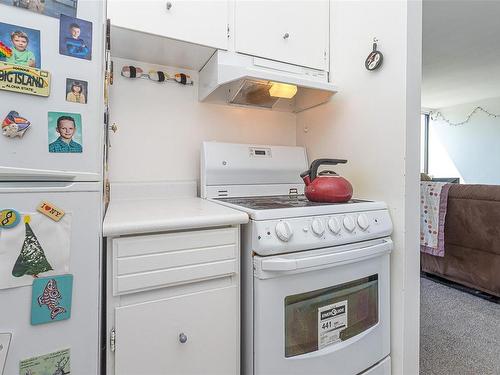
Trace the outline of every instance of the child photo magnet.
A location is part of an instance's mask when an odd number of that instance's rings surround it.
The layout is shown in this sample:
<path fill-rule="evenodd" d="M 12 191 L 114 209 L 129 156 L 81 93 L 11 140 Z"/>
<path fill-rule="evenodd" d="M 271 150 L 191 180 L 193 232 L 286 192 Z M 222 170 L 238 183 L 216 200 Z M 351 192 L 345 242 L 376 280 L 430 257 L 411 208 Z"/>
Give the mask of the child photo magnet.
<path fill-rule="evenodd" d="M 4 61 L 9 64 L 29 67 L 40 68 L 41 64 L 40 35 L 40 31 L 21 26 L 14 25 L 0 22 L 0 61 Z"/>
<path fill-rule="evenodd" d="M 48 112 L 48 130 L 49 152 L 54 153 L 82 153 L 83 149 L 82 144 L 82 123 L 81 114 L 61 112 Z"/>
<path fill-rule="evenodd" d="M 69 16 L 76 16 L 77 6 L 78 0 L 67 0 L 63 1 L 59 0 L 0 0 L 0 4 L 4 4 L 13 6 L 24 9 L 41 14 L 52 17 L 59 18 L 60 14 L 65 14 Z"/>
<path fill-rule="evenodd" d="M 71 17 L 61 14 L 60 19 L 59 50 L 60 54 L 82 59 L 91 60 L 92 40 L 92 23 L 84 20 Z"/>
<path fill-rule="evenodd" d="M 88 96 L 88 83 L 85 81 L 70 78 L 66 78 L 66 101 L 75 103 L 86 104 Z"/>

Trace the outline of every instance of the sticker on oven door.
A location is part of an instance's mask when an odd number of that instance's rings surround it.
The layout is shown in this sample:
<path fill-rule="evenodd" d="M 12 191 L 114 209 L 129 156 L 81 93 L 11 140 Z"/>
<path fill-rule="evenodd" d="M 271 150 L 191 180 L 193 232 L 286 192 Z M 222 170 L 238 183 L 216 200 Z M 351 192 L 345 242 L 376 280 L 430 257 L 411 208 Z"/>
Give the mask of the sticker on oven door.
<path fill-rule="evenodd" d="M 340 332 L 347 328 L 347 319 L 348 301 L 344 300 L 339 302 L 318 308 L 318 350 L 338 342 L 340 341 Z"/>

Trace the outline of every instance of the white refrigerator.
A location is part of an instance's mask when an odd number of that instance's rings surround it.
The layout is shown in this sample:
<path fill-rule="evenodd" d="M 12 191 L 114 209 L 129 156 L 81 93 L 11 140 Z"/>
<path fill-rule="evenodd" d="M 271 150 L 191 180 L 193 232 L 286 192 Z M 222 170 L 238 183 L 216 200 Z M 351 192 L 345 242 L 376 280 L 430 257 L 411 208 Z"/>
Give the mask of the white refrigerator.
<path fill-rule="evenodd" d="M 0 0 L 0 22 L 40 31 L 41 69 L 51 72 L 50 96 L 46 97 L 30 95 L 0 90 L 0 122 L 13 110 L 32 124 L 23 137 L 8 138 L 0 133 L 0 218 L 6 225 L 0 227 L 0 375 L 83 374 L 98 374 L 100 370 L 100 319 L 103 195 L 104 106 L 103 101 L 105 2 L 86 0 L 44 0 L 46 8 L 49 3 L 77 4 L 76 18 L 92 22 L 91 60 L 59 54 L 60 19 L 4 4 L 12 2 Z M 49 112 L 78 114 L 81 118 L 79 141 L 82 146 L 82 152 L 73 153 L 49 152 L 51 140 Z M 67 80 L 86 82 L 86 103 L 67 101 Z M 10 222 L 13 214 L 19 218 L 18 223 Z"/>

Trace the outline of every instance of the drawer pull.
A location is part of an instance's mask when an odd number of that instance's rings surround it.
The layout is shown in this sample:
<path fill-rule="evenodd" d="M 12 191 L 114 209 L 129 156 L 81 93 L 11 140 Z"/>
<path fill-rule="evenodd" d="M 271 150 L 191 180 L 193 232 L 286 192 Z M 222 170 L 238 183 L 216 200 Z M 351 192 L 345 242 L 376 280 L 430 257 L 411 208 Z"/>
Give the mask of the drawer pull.
<path fill-rule="evenodd" d="M 182 344 L 186 343 L 188 339 L 188 338 L 184 333 L 180 333 L 179 336 L 179 342 Z"/>
<path fill-rule="evenodd" d="M 283 39 L 288 39 L 290 36 L 291 35 L 287 32 L 283 35 Z"/>
<path fill-rule="evenodd" d="M 172 1 L 171 3 L 170 1 L 166 3 L 166 9 L 169 10 L 171 9 L 173 4 L 172 5 Z"/>

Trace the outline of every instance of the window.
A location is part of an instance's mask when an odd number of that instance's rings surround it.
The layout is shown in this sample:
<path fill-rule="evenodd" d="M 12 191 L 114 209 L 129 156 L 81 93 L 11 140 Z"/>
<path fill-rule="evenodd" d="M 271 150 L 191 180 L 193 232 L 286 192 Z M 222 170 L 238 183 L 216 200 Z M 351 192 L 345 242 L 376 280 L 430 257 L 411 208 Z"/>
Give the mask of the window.
<path fill-rule="evenodd" d="M 346 340 L 363 332 L 379 322 L 378 291 L 378 274 L 331 287 L 285 297 L 285 357 L 291 357 L 320 350 L 324 347 Z"/>

